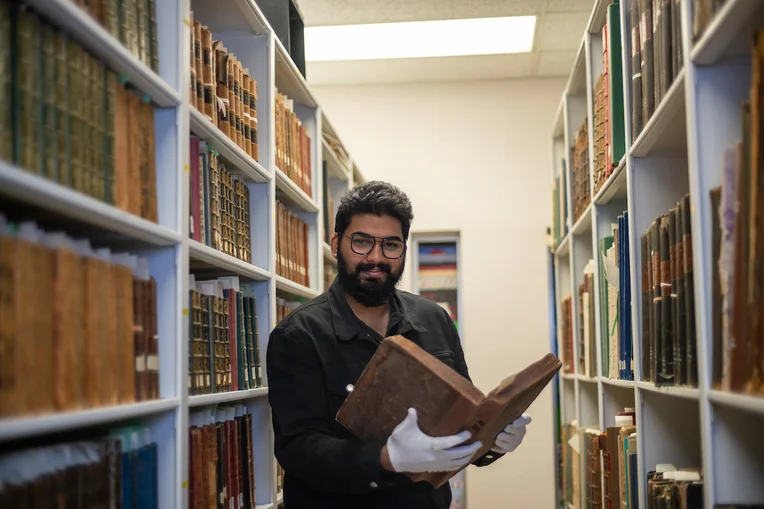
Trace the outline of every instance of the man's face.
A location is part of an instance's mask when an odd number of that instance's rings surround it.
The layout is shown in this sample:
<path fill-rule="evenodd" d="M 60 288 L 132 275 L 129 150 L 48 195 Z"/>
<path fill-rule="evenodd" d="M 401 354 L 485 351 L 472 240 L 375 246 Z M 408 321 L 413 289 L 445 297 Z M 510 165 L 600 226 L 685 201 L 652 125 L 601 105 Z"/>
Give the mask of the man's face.
<path fill-rule="evenodd" d="M 337 254 L 338 264 L 338 277 L 344 289 L 356 300 L 367 307 L 383 305 L 392 294 L 403 273 L 405 262 L 405 256 L 393 259 L 387 257 L 383 251 L 382 239 L 389 239 L 384 248 L 388 255 L 393 254 L 395 245 L 403 245 L 403 235 L 400 221 L 390 216 L 378 216 L 371 214 L 354 215 L 343 237 L 336 233 L 332 239 L 332 252 Z M 362 246 L 374 242 L 373 248 L 366 254 L 360 254 L 368 250 Z M 356 236 L 355 249 L 351 246 L 354 233 Z M 368 236 L 362 239 L 361 235 Z"/>

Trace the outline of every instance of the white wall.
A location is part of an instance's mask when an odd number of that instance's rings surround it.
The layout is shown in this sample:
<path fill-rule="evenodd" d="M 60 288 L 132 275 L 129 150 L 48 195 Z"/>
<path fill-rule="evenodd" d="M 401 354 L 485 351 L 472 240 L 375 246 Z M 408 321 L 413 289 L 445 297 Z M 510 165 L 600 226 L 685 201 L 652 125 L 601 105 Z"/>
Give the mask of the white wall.
<path fill-rule="evenodd" d="M 317 98 L 367 179 L 389 180 L 404 190 L 412 200 L 415 216 L 412 231 L 457 230 L 461 232 L 464 339 L 467 360 L 474 383 L 485 393 L 507 376 L 549 352 L 546 259 L 542 236 L 551 219 L 550 190 L 552 120 L 564 86 L 563 80 L 515 80 L 478 82 L 344 87 L 314 87 Z M 533 419 L 522 447 L 488 468 L 470 468 L 467 472 L 467 507 L 473 509 L 552 508 L 554 501 L 553 424 L 551 391 L 549 386 L 529 410 Z M 400 288 L 411 290 L 410 263 Z"/>

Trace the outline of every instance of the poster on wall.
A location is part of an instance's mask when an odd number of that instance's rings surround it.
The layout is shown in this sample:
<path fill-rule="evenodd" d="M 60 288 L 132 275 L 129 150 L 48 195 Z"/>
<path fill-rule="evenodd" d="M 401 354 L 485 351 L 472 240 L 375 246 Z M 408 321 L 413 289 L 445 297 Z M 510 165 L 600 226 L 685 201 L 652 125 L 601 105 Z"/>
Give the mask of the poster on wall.
<path fill-rule="evenodd" d="M 458 283 L 458 260 L 457 245 L 455 241 L 437 242 L 430 242 L 419 240 L 417 254 L 417 288 L 415 289 L 418 294 L 435 302 L 446 310 L 456 325 L 457 330 L 459 330 Z M 464 470 L 449 480 L 453 495 L 450 509 L 465 509 L 464 476 Z"/>

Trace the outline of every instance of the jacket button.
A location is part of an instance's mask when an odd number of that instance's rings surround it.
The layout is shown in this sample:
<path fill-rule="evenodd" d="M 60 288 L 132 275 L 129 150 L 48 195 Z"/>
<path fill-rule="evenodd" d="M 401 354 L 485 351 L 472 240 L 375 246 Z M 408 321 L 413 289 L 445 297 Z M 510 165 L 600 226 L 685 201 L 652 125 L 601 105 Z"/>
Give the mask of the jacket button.
<path fill-rule="evenodd" d="M 354 385 L 352 384 L 348 384 L 346 387 L 346 391 L 349 393 L 353 391 L 354 387 Z"/>
<path fill-rule="evenodd" d="M 378 484 L 377 483 L 372 481 L 371 483 L 370 481 L 370 486 L 373 488 L 377 488 L 378 486 Z"/>

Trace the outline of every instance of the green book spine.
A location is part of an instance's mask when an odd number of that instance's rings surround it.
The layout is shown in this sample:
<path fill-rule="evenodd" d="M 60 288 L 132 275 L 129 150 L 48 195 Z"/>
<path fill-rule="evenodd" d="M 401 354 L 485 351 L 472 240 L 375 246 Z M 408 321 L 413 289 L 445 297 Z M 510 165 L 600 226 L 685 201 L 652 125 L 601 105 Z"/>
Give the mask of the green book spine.
<path fill-rule="evenodd" d="M 611 165 L 617 166 L 625 154 L 625 141 L 624 108 L 622 64 L 622 52 L 620 19 L 619 6 L 617 2 L 608 6 L 608 25 L 609 31 L 608 38 L 609 46 L 608 50 L 609 68 L 608 76 L 609 84 L 609 106 L 611 118 L 611 138 L 610 142 L 612 157 Z"/>

